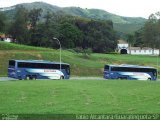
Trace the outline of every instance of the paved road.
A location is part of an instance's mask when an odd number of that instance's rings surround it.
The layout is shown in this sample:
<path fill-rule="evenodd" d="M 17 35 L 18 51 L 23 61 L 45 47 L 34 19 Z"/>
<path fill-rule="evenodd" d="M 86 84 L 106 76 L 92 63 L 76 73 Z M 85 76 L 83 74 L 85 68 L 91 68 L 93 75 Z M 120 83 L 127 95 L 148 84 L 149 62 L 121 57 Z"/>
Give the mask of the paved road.
<path fill-rule="evenodd" d="M 104 78 L 102 77 L 72 77 L 69 79 L 74 80 L 104 80 Z"/>
<path fill-rule="evenodd" d="M 0 77 L 0 81 L 5 81 L 16 80 L 16 79 L 5 77 Z"/>
<path fill-rule="evenodd" d="M 106 80 L 104 78 L 100 77 L 71 77 L 70 80 Z M 0 81 L 14 81 L 19 79 L 15 79 L 6 77 L 0 77 Z M 160 79 L 156 80 L 160 82 Z M 38 79 L 41 80 L 43 79 Z"/>
<path fill-rule="evenodd" d="M 70 80 L 104 80 L 104 78 L 100 77 L 71 77 Z M 16 79 L 6 77 L 0 77 L 0 81 L 5 81 L 18 80 Z M 39 80 L 40 80 L 40 79 L 39 78 Z"/>

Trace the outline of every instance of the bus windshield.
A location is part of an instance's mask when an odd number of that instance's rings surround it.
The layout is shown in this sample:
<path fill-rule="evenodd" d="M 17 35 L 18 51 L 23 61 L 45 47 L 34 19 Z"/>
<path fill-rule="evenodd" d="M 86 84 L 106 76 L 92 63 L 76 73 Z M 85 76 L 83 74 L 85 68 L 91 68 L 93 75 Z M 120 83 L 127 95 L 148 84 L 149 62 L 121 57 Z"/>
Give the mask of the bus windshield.
<path fill-rule="evenodd" d="M 15 67 L 15 61 L 13 60 L 9 60 L 9 66 Z"/>

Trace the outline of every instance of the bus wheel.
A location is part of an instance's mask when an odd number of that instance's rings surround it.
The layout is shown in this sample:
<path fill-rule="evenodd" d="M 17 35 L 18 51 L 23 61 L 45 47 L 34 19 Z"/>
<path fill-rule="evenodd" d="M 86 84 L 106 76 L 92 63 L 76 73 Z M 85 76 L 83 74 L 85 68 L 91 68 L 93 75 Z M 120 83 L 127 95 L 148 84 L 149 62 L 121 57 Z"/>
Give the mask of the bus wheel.
<path fill-rule="evenodd" d="M 23 79 L 19 76 L 18 79 L 21 80 Z"/>
<path fill-rule="evenodd" d="M 28 76 L 26 76 L 26 80 L 30 80 L 30 77 Z"/>
<path fill-rule="evenodd" d="M 151 78 L 148 78 L 148 80 L 151 80 Z"/>
<path fill-rule="evenodd" d="M 64 79 L 64 76 L 61 76 L 60 79 Z"/>
<path fill-rule="evenodd" d="M 34 76 L 33 75 L 32 80 L 36 80 L 37 78 L 38 77 Z"/>

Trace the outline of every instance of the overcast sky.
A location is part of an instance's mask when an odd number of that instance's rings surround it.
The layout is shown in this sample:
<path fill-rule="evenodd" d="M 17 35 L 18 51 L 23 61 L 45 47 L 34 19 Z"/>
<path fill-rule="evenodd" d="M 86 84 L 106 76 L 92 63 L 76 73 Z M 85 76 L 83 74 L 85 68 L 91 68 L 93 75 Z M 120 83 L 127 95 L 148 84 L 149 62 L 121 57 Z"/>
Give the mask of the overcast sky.
<path fill-rule="evenodd" d="M 84 8 L 93 8 L 102 9 L 108 11 L 108 12 L 123 16 L 134 17 L 143 17 L 148 18 L 148 16 L 152 13 L 156 13 L 154 12 L 160 11 L 160 0 L 0 0 L 0 7 L 8 7 L 16 4 L 23 3 L 27 3 L 37 1 L 42 1 L 50 4 L 59 6 L 60 7 L 68 7 L 72 6 Z"/>

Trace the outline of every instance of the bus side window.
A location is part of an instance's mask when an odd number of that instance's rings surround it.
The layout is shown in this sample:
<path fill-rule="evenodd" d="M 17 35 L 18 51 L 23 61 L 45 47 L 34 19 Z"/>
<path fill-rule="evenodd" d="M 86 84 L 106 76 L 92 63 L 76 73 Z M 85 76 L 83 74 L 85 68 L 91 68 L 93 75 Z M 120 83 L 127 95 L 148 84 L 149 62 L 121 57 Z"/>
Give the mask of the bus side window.
<path fill-rule="evenodd" d="M 68 74 L 70 74 L 70 69 L 68 65 L 67 66 L 66 64 L 65 69 Z"/>
<path fill-rule="evenodd" d="M 69 75 L 70 75 L 70 69 L 68 67 L 66 70 Z"/>
<path fill-rule="evenodd" d="M 105 65 L 104 69 L 107 70 L 109 70 L 109 66 L 107 65 Z"/>
<path fill-rule="evenodd" d="M 10 60 L 9 62 L 9 66 L 15 66 L 15 61 L 14 60 Z"/>
<path fill-rule="evenodd" d="M 153 73 L 154 76 L 157 76 L 157 72 L 155 70 Z"/>

